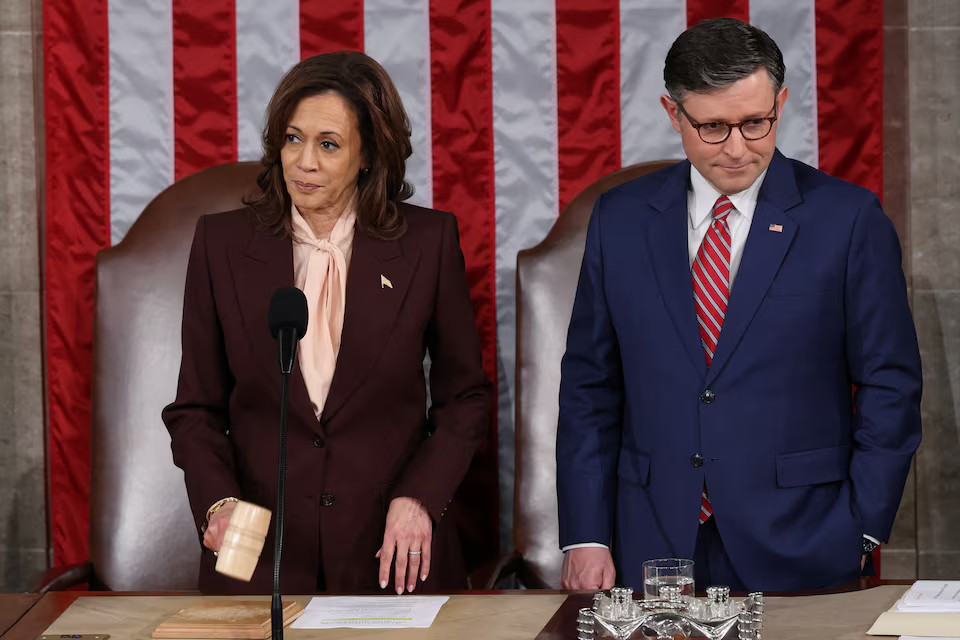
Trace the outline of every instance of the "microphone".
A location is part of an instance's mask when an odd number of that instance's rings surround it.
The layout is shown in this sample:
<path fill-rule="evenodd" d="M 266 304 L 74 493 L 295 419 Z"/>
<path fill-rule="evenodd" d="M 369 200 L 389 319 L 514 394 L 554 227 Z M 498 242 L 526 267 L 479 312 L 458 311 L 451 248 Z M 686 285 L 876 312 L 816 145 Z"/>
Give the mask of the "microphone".
<path fill-rule="evenodd" d="M 284 287 L 276 290 L 271 299 L 268 315 L 268 320 L 271 336 L 275 339 L 279 339 L 279 349 L 281 373 L 286 374 L 291 373 L 296 353 L 297 343 L 305 333 L 308 321 L 307 303 L 304 294 L 295 287 Z"/>
<path fill-rule="evenodd" d="M 276 290 L 271 298 L 268 316 L 268 320 L 271 336 L 278 341 L 281 379 L 280 432 L 280 445 L 278 467 L 278 482 L 275 527 L 275 542 L 273 576 L 273 589 L 271 611 L 272 640 L 283 640 L 283 610 L 280 592 L 280 562 L 283 538 L 287 424 L 288 395 L 289 377 L 295 361 L 298 341 L 302 338 L 307 328 L 308 318 L 307 302 L 303 293 L 295 287 L 284 287 Z"/>

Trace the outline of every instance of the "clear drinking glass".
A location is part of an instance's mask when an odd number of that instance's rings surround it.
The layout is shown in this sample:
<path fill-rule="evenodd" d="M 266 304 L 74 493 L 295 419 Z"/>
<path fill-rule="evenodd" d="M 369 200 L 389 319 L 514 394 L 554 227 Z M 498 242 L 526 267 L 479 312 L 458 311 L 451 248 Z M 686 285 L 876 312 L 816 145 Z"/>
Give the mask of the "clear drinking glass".
<path fill-rule="evenodd" d="M 679 587 L 681 599 L 691 598 L 695 595 L 694 572 L 694 560 L 677 558 L 650 559 L 643 563 L 644 600 L 661 598 L 661 588 L 665 586 L 672 586 Z"/>

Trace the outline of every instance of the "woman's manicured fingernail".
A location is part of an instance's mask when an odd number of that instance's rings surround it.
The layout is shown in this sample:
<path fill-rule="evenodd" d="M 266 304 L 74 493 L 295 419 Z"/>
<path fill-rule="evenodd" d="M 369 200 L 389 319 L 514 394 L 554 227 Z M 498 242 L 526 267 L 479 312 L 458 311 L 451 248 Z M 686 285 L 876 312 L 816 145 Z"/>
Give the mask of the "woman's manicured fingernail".
<path fill-rule="evenodd" d="M 386 585 L 387 587 L 387 582 L 385 581 L 381 581 L 380 584 L 381 589 L 385 589 Z"/>

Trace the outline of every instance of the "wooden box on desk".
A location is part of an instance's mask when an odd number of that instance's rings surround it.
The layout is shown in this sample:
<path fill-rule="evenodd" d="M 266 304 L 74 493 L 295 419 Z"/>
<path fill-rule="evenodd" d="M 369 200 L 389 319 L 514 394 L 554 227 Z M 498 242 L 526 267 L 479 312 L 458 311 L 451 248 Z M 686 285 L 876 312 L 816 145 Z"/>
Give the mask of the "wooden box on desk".
<path fill-rule="evenodd" d="M 270 603 L 263 601 L 222 601 L 205 601 L 179 611 L 160 624 L 152 634 L 152 638 L 227 638 L 264 639 L 272 637 Z M 283 626 L 288 625 L 303 613 L 303 607 L 297 601 L 290 601 L 285 606 L 283 612 Z"/>

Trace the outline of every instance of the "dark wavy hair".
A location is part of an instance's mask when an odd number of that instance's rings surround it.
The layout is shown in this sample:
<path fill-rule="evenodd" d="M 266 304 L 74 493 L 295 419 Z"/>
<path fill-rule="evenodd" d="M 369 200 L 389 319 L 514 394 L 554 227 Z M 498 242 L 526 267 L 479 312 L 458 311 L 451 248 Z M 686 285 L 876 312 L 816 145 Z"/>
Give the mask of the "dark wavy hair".
<path fill-rule="evenodd" d="M 713 18 L 704 20 L 683 32 L 674 42 L 667 55 L 664 68 L 664 81 L 668 93 L 675 102 L 682 103 L 688 92 L 705 93 L 729 86 L 761 69 L 768 71 L 771 84 L 776 95 L 784 83 L 785 67 L 782 53 L 772 38 L 762 30 L 742 21 L 731 18 Z"/>
<path fill-rule="evenodd" d="M 299 103 L 305 98 L 330 92 L 336 93 L 348 103 L 357 120 L 365 169 L 358 174 L 357 218 L 360 225 L 372 235 L 385 239 L 399 238 L 406 231 L 406 223 L 398 209 L 398 204 L 413 195 L 413 188 L 405 179 L 405 163 L 412 153 L 410 123 L 397 90 L 384 68 L 369 56 L 359 52 L 342 51 L 310 57 L 291 68 L 280 81 L 268 105 L 262 139 L 263 147 L 262 170 L 256 181 L 261 192 L 243 201 L 255 211 L 259 224 L 277 235 L 290 233 L 291 200 L 284 181 L 281 154 L 290 120 Z"/>

